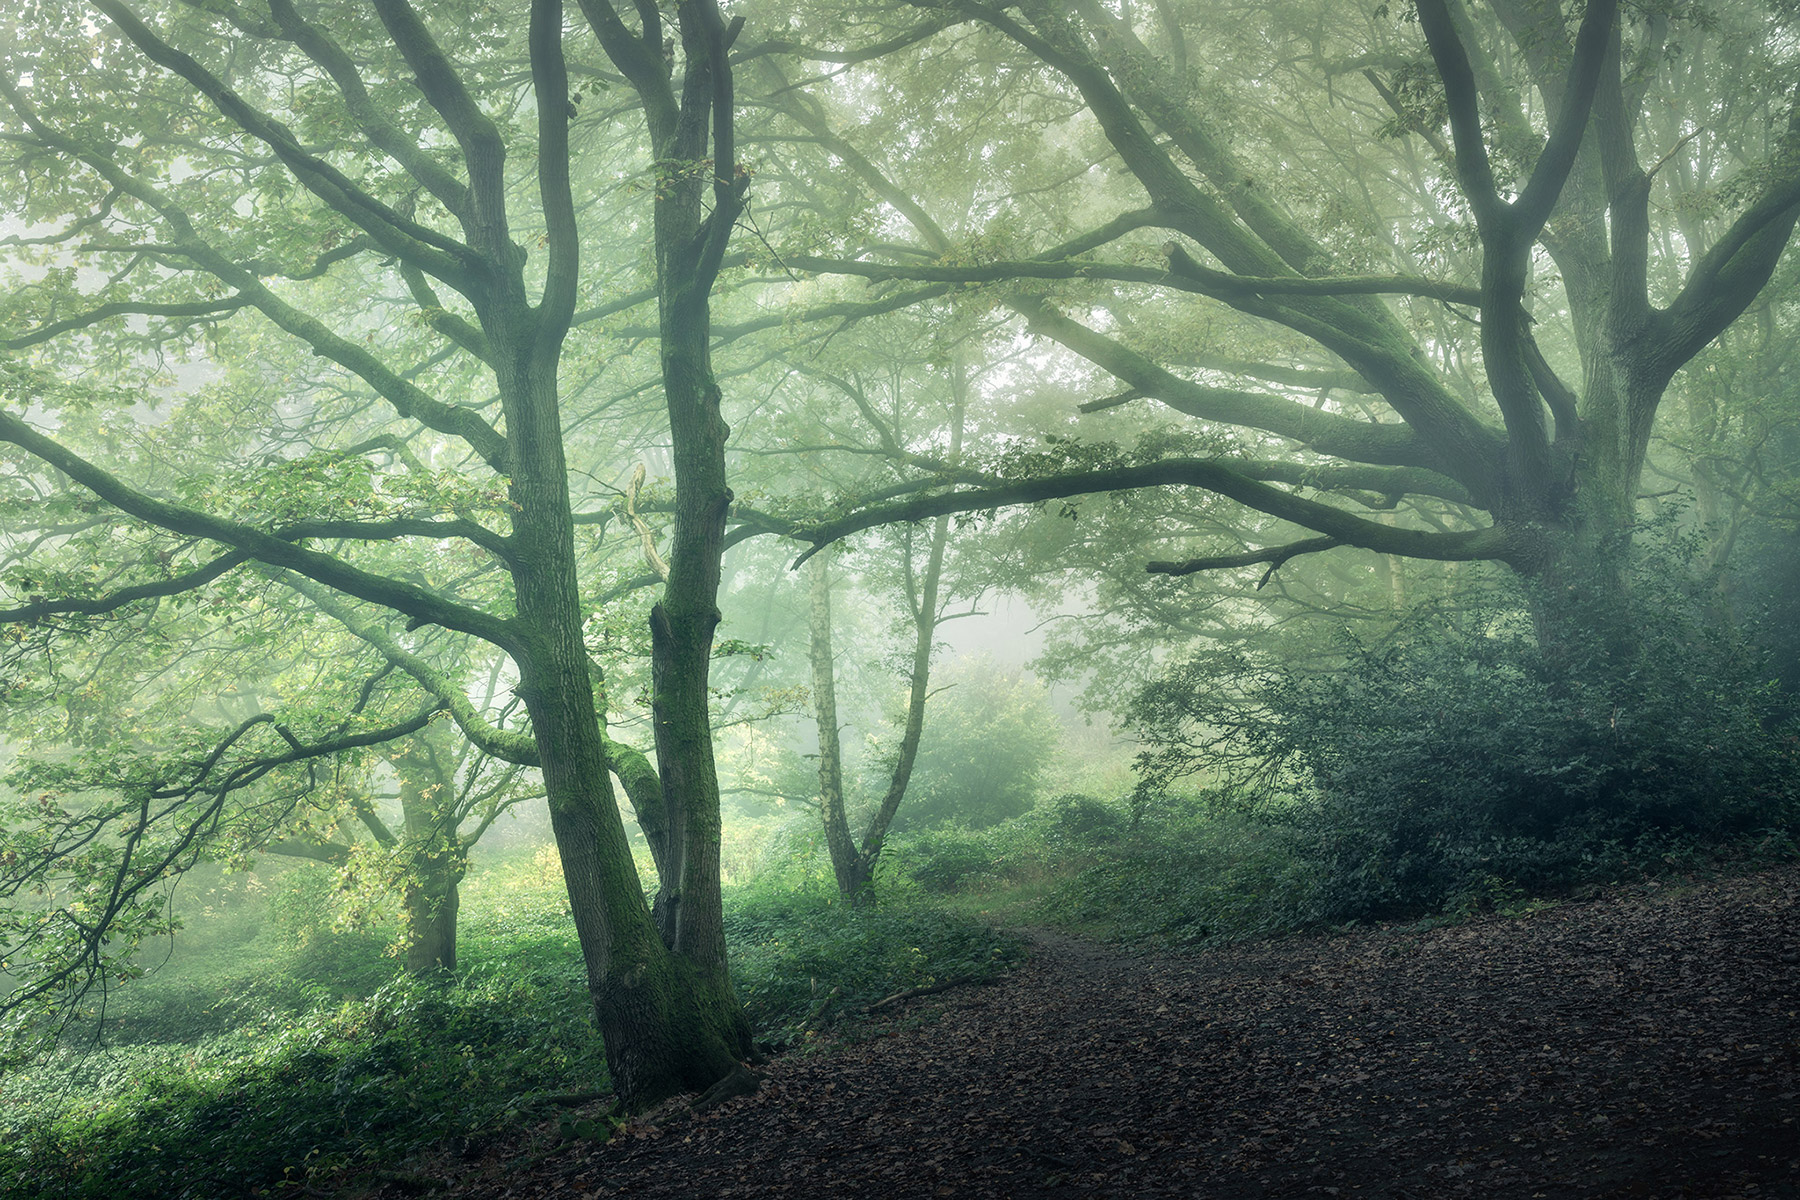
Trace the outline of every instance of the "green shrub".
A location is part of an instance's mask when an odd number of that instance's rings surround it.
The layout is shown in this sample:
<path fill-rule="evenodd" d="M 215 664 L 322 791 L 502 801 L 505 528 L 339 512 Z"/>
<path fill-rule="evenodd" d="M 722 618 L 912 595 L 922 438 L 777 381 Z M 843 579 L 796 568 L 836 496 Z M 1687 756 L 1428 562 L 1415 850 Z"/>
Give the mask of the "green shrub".
<path fill-rule="evenodd" d="M 473 873 L 465 890 L 461 975 L 452 980 L 399 979 L 384 936 L 319 933 L 300 946 L 275 922 L 258 943 L 234 943 L 117 990 L 134 1043 L 107 1049 L 71 1044 L 0 1080 L 0 1195 L 30 1200 L 157 1194 L 181 1200 L 270 1195 L 392 1163 L 453 1136 L 479 1136 L 546 1112 L 538 1098 L 548 1092 L 585 1092 L 605 1087 L 607 1070 L 554 856 L 539 855 Z M 796 894 L 751 887 L 729 893 L 727 919 L 738 988 L 759 1031 L 779 1041 L 902 988 L 993 973 L 1016 954 L 1016 944 L 984 926 L 899 899 L 872 910 L 846 909 L 825 880 Z"/>
<path fill-rule="evenodd" d="M 930 828 L 892 840 L 884 857 L 901 879 L 933 894 L 984 891 L 1000 886 L 1026 883 L 1042 877 L 1052 870 L 1052 849 L 1045 814 L 1035 812 L 982 829 L 970 829 L 956 824 Z"/>
<path fill-rule="evenodd" d="M 1018 956 L 1018 943 L 982 924 L 886 893 L 881 904 L 866 908 L 843 905 L 832 886 L 822 885 L 803 892 L 779 892 L 760 886 L 735 890 L 728 898 L 726 925 L 737 991 L 755 1026 L 776 1041 L 789 1041 L 816 1012 L 820 1020 L 905 989 L 957 979 L 989 977 Z"/>
<path fill-rule="evenodd" d="M 136 1070 L 81 1100 L 50 1082 L 34 1091 L 9 1080 L 9 1113 L 0 1128 L 0 1192 L 25 1198 L 117 1196 L 125 1179 L 132 1193 L 186 1198 L 238 1197 L 343 1169 L 385 1163 L 420 1146 L 501 1124 L 534 1091 L 596 1085 L 605 1070 L 588 1015 L 577 962 L 573 969 L 492 970 L 467 977 L 455 986 L 399 978 L 365 999 L 321 1006 L 296 1018 L 270 1017 L 263 1027 L 230 1039 L 215 1053 L 144 1053 L 134 1056 Z"/>
<path fill-rule="evenodd" d="M 1080 793 L 1065 793 L 1054 798 L 1048 805 L 1055 821 L 1049 832 L 1050 840 L 1060 848 L 1077 851 L 1114 843 L 1124 836 L 1131 822 L 1132 815 L 1127 807 Z"/>
<path fill-rule="evenodd" d="M 1102 826 L 1088 846 L 1089 864 L 1055 890 L 1046 907 L 1046 915 L 1071 923 L 1100 926 L 1113 937 L 1181 944 L 1232 942 L 1287 931 L 1307 924 L 1316 884 L 1314 866 L 1296 853 L 1290 834 L 1263 822 L 1221 810 L 1205 798 L 1188 797 L 1185 803 L 1169 804 L 1129 834 L 1117 826 Z"/>
<path fill-rule="evenodd" d="M 1146 693 L 1137 715 L 1142 729 L 1160 744 L 1165 779 L 1188 758 L 1238 753 L 1281 768 L 1263 776 L 1250 810 L 1307 862 L 1316 887 L 1304 915 L 1328 923 L 1466 908 L 1515 888 L 1537 893 L 1634 870 L 1684 848 L 1718 846 L 1795 830 L 1799 762 L 1768 664 L 1732 633 L 1704 624 L 1701 608 L 1672 593 L 1666 575 L 1641 579 L 1621 635 L 1570 636 L 1543 650 L 1521 608 L 1492 603 L 1419 612 L 1381 644 L 1346 643 L 1342 670 L 1319 675 L 1277 665 L 1233 683 L 1255 701 L 1228 714 L 1207 710 L 1218 689 L 1202 672 L 1174 673 Z"/>

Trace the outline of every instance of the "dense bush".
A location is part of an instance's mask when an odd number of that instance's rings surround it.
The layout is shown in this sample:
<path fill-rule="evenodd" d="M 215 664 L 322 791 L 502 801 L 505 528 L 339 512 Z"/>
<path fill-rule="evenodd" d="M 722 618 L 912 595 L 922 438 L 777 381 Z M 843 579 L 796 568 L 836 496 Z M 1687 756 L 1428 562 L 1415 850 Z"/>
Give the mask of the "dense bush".
<path fill-rule="evenodd" d="M 960 660 L 939 672 L 933 683 L 942 687 L 927 706 L 923 735 L 908 792 L 892 826 L 897 832 L 948 824 L 982 828 L 1028 812 L 1036 801 L 1041 782 L 1055 754 L 1061 735 L 1061 723 L 1049 702 L 1047 690 L 1035 680 L 983 658 Z M 880 773 L 865 790 L 879 796 L 886 787 L 887 763 L 882 763 Z"/>
<path fill-rule="evenodd" d="M 959 825 L 943 825 L 892 839 L 884 857 L 901 879 L 934 894 L 977 892 L 1035 881 L 1054 869 L 1053 856 L 1044 812 L 1035 812 L 978 830 Z"/>
<path fill-rule="evenodd" d="M 1460 610 L 1422 609 L 1394 636 L 1376 645 L 1346 644 L 1342 669 L 1326 675 L 1269 667 L 1257 676 L 1252 716 L 1241 707 L 1210 725 L 1218 740 L 1189 732 L 1208 718 L 1209 680 L 1199 673 L 1164 679 L 1139 708 L 1140 727 L 1161 743 L 1164 774 L 1186 754 L 1244 753 L 1283 770 L 1263 776 L 1248 809 L 1284 834 L 1314 883 L 1309 915 L 1322 922 L 1412 914 L 1469 904 L 1516 888 L 1538 891 L 1616 875 L 1678 848 L 1711 847 L 1795 829 L 1797 757 L 1794 731 L 1784 725 L 1771 666 L 1741 640 L 1703 622 L 1703 609 L 1669 593 L 1666 575 L 1641 581 L 1626 623 L 1600 636 L 1564 638 L 1545 650 L 1521 607 L 1486 604 Z"/>
<path fill-rule="evenodd" d="M 388 1162 L 423 1144 L 480 1131 L 511 1119 L 534 1092 L 594 1084 L 605 1077 L 576 962 L 524 963 L 471 975 L 454 986 L 399 979 L 366 998 L 319 1006 L 298 1016 L 267 1015 L 264 1020 L 190 1046 L 151 1045 L 120 1051 L 115 1062 L 127 1070 L 89 1090 L 77 1086 L 92 1064 L 82 1060 L 42 1063 L 32 1077 L 8 1080 L 8 1116 L 0 1124 L 0 1191 L 15 1197 L 115 1197 L 122 1193 L 200 1198 L 254 1195 L 313 1174 Z"/>
<path fill-rule="evenodd" d="M 1311 907 L 1317 888 L 1314 865 L 1297 853 L 1287 831 L 1218 810 L 1205 796 L 1168 802 L 1129 833 L 1122 827 L 1101 826 L 1087 830 L 1088 864 L 1062 883 L 1048 900 L 1047 915 L 1080 926 L 1096 926 L 1109 936 L 1183 944 L 1239 941 L 1288 931 L 1311 923 Z"/>
<path fill-rule="evenodd" d="M 1018 943 L 984 925 L 891 897 L 878 907 L 854 907 L 843 904 L 832 886 L 822 881 L 819 887 L 790 893 L 765 887 L 743 889 L 731 897 L 725 920 L 737 990 L 754 1024 L 778 1043 L 793 1038 L 805 1023 L 848 1011 L 905 989 L 957 979 L 990 977 L 1018 955 Z"/>

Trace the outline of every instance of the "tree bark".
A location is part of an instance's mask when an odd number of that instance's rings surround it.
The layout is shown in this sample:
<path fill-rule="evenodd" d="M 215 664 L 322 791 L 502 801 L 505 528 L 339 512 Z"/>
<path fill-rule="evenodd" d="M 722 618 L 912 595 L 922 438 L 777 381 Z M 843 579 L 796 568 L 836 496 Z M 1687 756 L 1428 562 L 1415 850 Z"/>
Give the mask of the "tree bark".
<path fill-rule="evenodd" d="M 858 849 L 849 828 L 844 802 L 839 723 L 835 692 L 835 658 L 832 635 L 831 583 L 827 561 L 822 557 L 812 563 L 809 572 L 809 648 L 818 744 L 818 769 L 820 809 L 829 854 L 840 894 L 850 904 L 869 904 L 873 898 L 872 864 Z"/>

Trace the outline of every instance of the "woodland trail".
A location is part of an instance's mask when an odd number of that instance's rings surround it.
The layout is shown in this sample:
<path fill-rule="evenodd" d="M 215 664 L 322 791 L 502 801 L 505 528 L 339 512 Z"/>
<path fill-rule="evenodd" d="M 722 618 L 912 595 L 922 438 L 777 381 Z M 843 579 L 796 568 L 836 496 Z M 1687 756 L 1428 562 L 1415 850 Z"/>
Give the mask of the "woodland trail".
<path fill-rule="evenodd" d="M 784 1056 L 767 1065 L 762 1090 L 698 1116 L 673 1106 L 631 1124 L 609 1143 L 554 1143 L 552 1132 L 426 1163 L 373 1195 L 417 1194 L 422 1183 L 465 1198 L 714 1197 L 1306 1197 L 1800 1197 L 1800 866 L 1716 881 L 1636 885 L 1591 902 L 1430 930 L 1374 930 L 1179 956 L 1144 955 L 1037 930 L 1032 960 L 997 983 L 918 999 L 887 1027 L 862 1028 L 857 1040 Z"/>

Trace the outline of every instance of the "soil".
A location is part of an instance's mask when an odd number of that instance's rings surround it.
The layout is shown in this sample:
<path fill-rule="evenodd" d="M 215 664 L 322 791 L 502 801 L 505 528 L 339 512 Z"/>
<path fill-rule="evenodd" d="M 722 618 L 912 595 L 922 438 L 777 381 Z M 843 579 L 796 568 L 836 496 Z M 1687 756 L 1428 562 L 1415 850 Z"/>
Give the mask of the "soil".
<path fill-rule="evenodd" d="M 373 1194 L 571 1200 L 605 1197 L 1105 1197 L 1658 1198 L 1800 1197 L 1800 866 L 1702 883 L 1664 880 L 1529 913 L 1434 928 L 1386 928 L 1183 955 L 1134 952 L 1047 931 L 1024 931 L 1035 945 L 1029 962 L 994 984 L 950 990 L 887 1007 L 894 1017 L 766 1063 L 760 1090 L 699 1115 L 675 1104 L 632 1122 L 607 1140 L 559 1140 L 555 1116 L 534 1132 L 410 1165 Z"/>

